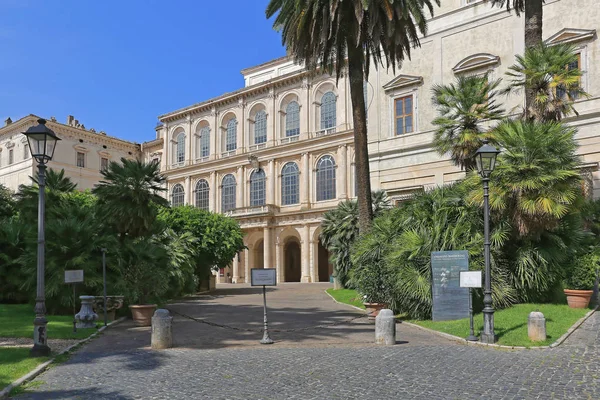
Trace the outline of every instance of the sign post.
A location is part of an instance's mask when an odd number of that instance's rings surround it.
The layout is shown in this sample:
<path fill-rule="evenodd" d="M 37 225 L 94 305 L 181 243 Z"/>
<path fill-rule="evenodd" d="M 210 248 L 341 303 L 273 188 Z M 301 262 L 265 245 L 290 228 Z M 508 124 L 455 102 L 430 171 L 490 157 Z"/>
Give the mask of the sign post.
<path fill-rule="evenodd" d="M 264 319 L 264 324 L 263 337 L 260 341 L 261 344 L 273 344 L 274 342 L 270 337 L 268 331 L 267 309 L 266 300 L 266 286 L 276 286 L 276 269 L 272 268 L 259 269 L 253 268 L 251 271 L 251 286 L 262 286 L 263 288 Z"/>
<path fill-rule="evenodd" d="M 472 288 L 482 288 L 482 275 L 481 271 L 460 271 L 460 287 L 464 287 L 469 288 L 469 303 L 470 325 L 470 335 L 465 339 L 471 341 L 478 341 L 477 335 L 475 337 L 474 330 L 473 312 L 472 301 Z"/>
<path fill-rule="evenodd" d="M 431 253 L 432 283 L 432 321 L 454 320 L 468 318 L 469 314 L 468 308 L 469 294 L 468 289 L 460 287 L 459 282 L 460 271 L 468 271 L 468 251 L 439 251 Z"/>
<path fill-rule="evenodd" d="M 82 283 L 84 279 L 84 270 L 65 270 L 65 284 L 72 284 L 73 288 L 73 295 L 74 303 L 73 307 L 74 311 L 73 328 L 73 332 L 76 332 L 76 323 L 75 316 L 77 313 L 76 307 L 77 303 L 76 290 L 76 283 Z"/>

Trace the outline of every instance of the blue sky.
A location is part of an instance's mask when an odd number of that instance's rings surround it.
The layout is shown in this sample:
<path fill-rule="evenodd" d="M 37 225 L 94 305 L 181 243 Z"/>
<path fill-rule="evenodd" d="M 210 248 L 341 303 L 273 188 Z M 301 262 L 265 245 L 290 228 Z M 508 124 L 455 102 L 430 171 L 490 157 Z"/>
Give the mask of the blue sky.
<path fill-rule="evenodd" d="M 48 118 L 53 115 L 63 124 L 70 113 L 88 128 L 105 131 L 110 135 L 133 141 L 141 142 L 153 139 L 158 115 L 243 87 L 243 79 L 239 70 L 285 55 L 279 34 L 272 29 L 272 21 L 266 20 L 264 13 L 268 0 L 230 0 L 226 1 L 190 0 L 44 0 L 0 0 L 0 117 L 16 119 L 31 113 Z"/>

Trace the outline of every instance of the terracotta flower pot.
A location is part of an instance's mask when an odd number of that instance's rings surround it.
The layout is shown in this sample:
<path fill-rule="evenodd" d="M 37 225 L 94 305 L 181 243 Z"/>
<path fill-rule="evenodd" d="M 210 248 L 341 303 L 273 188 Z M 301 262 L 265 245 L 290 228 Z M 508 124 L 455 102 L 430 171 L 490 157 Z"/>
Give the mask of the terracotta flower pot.
<path fill-rule="evenodd" d="M 567 301 L 570 308 L 588 308 L 593 292 L 592 290 L 578 290 L 564 289 L 564 292 L 567 297 Z"/>
<path fill-rule="evenodd" d="M 374 320 L 377 316 L 378 315 L 380 310 L 387 308 L 387 304 L 383 303 L 363 303 L 366 309 L 368 316 L 369 320 Z"/>
<path fill-rule="evenodd" d="M 137 326 L 151 326 L 151 319 L 158 305 L 154 304 L 155 305 L 130 305 L 129 307 L 132 313 L 132 317 L 134 322 Z"/>

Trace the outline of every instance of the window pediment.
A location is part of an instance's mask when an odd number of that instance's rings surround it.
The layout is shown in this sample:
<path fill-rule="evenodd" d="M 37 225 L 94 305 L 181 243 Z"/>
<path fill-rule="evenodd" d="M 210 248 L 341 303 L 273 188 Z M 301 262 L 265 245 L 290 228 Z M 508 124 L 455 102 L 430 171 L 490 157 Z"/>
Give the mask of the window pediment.
<path fill-rule="evenodd" d="M 500 61 L 500 57 L 492 54 L 486 53 L 478 53 L 467 57 L 462 60 L 453 68 L 453 72 L 457 74 L 478 69 L 493 67 L 497 66 Z"/>
<path fill-rule="evenodd" d="M 5 147 L 8 149 L 10 149 L 14 147 L 15 146 L 14 142 L 10 142 L 6 143 Z"/>
<path fill-rule="evenodd" d="M 87 153 L 91 150 L 86 147 L 81 145 L 74 145 L 73 147 L 76 151 L 81 152 Z"/>
<path fill-rule="evenodd" d="M 574 43 L 586 40 L 590 40 L 594 37 L 596 33 L 595 29 L 590 30 L 580 29 L 565 28 L 545 40 L 545 43 L 551 45 L 555 44 L 570 43 Z"/>
<path fill-rule="evenodd" d="M 402 74 L 399 75 L 383 86 L 384 91 L 390 91 L 390 90 L 402 88 L 410 86 L 418 85 L 423 83 L 423 76 L 415 76 Z"/>

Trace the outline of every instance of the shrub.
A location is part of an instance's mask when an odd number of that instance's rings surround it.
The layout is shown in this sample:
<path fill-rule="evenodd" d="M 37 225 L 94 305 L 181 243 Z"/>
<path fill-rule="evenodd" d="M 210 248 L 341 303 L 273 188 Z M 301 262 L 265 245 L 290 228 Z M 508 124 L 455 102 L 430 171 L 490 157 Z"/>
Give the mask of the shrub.
<path fill-rule="evenodd" d="M 571 269 L 569 269 L 565 285 L 567 289 L 580 290 L 592 290 L 594 286 L 597 272 L 600 267 L 600 256 L 596 253 L 590 253 L 575 259 Z"/>

